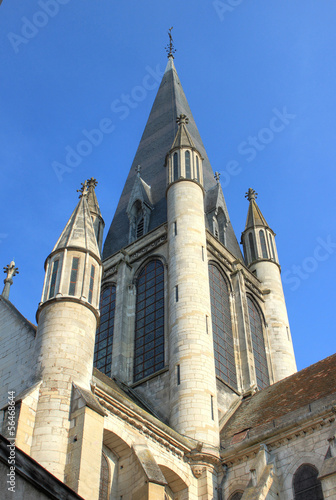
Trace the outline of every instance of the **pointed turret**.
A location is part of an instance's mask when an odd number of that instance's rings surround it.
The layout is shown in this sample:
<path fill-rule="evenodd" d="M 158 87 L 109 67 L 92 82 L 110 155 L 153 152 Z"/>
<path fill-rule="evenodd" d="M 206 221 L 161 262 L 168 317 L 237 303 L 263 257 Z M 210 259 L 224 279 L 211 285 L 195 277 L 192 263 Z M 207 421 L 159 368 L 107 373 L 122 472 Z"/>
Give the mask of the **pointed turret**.
<path fill-rule="evenodd" d="M 270 260 L 279 264 L 278 259 L 275 242 L 275 234 L 268 225 L 261 211 L 256 202 L 257 193 L 250 187 L 245 196 L 249 200 L 249 205 L 245 228 L 244 232 L 242 234 L 242 242 L 244 250 L 245 261 L 249 267 L 254 261 L 266 260 Z"/>
<path fill-rule="evenodd" d="M 73 384 L 89 390 L 92 374 L 95 335 L 99 314 L 99 299 L 102 267 L 88 200 L 88 184 L 85 180 L 80 191 L 80 199 L 53 250 L 46 260 L 45 267 L 46 271 L 42 297 L 37 313 L 38 327 L 36 337 L 36 371 L 38 380 L 42 380 L 35 420 L 35 425 L 31 451 L 31 456 L 63 482 L 68 450 L 68 434 L 70 426 L 69 420 L 72 388 Z"/>
<path fill-rule="evenodd" d="M 169 49 L 168 62 L 164 74 L 135 156 L 121 196 L 104 245 L 103 254 L 104 260 L 129 244 L 130 220 L 127 211 L 130 197 L 133 189 L 136 176 L 136 166 L 141 165 L 141 176 L 151 188 L 153 207 L 149 218 L 147 232 L 151 231 L 167 221 L 166 184 L 166 173 L 164 168 L 166 155 L 170 151 L 175 140 L 187 143 L 192 137 L 192 146 L 197 150 L 202 158 L 203 174 L 202 184 L 206 192 L 216 185 L 214 174 L 194 119 L 175 68 L 173 56 Z M 240 249 L 230 222 L 227 229 L 227 243 L 230 250 L 238 259 L 242 259 Z M 181 129 L 181 136 L 177 137 L 178 126 L 176 120 L 179 115 L 186 115 L 189 119 L 186 136 L 184 128 Z M 151 71 L 148 75 L 156 81 L 158 75 Z M 225 217 L 229 220 L 228 213 Z"/>
<path fill-rule="evenodd" d="M 260 280 L 264 287 L 265 317 L 270 348 L 274 383 L 296 372 L 296 365 L 286 306 L 281 279 L 281 271 L 278 259 L 275 240 L 275 234 L 269 226 L 256 202 L 257 193 L 250 187 L 245 197 L 249 200 L 249 205 L 245 229 L 242 235 L 242 242 L 244 249 L 245 261 L 250 270 Z"/>

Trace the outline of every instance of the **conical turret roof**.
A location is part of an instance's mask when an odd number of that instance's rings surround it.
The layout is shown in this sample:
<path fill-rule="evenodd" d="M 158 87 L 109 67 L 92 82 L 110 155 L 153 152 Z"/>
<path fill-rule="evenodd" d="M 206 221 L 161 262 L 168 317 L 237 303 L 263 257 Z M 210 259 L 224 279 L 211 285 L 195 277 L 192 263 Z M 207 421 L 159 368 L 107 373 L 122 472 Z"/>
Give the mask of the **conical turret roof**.
<path fill-rule="evenodd" d="M 257 194 L 251 187 L 248 191 L 246 197 L 248 198 L 249 204 L 248 212 L 245 227 L 245 231 L 250 228 L 258 226 L 269 227 L 261 211 L 256 202 L 255 198 Z"/>
<path fill-rule="evenodd" d="M 194 148 L 195 146 L 191 136 L 186 126 L 188 124 L 189 120 L 187 116 L 182 114 L 177 118 L 177 122 L 179 126 L 172 146 L 171 149 L 183 147 Z"/>
<path fill-rule="evenodd" d="M 90 252 L 100 259 L 100 254 L 97 243 L 91 217 L 89 205 L 88 206 L 87 194 L 82 194 L 76 207 L 68 221 L 57 242 L 53 249 L 53 251 L 72 247 L 82 249 Z"/>
<path fill-rule="evenodd" d="M 87 201 L 90 211 L 102 217 L 102 216 L 98 202 L 95 191 L 95 187 L 97 183 L 96 179 L 92 178 L 87 181 L 88 186 Z"/>
<path fill-rule="evenodd" d="M 121 196 L 104 245 L 103 258 L 105 259 L 128 245 L 129 222 L 126 210 L 134 184 L 137 166 L 141 164 L 141 178 L 150 185 L 153 205 L 148 231 L 152 230 L 167 221 L 165 157 L 171 149 L 176 137 L 178 126 L 175 119 L 182 114 L 189 118 L 187 132 L 181 130 L 179 141 L 192 141 L 193 145 L 203 157 L 203 171 L 204 187 L 206 191 L 216 185 L 213 172 L 198 130 L 174 65 L 173 58 L 170 56 L 157 94 Z M 235 251 L 237 258 L 242 258 L 239 246 L 234 233 L 231 229 L 228 238 L 232 239 L 232 247 Z"/>

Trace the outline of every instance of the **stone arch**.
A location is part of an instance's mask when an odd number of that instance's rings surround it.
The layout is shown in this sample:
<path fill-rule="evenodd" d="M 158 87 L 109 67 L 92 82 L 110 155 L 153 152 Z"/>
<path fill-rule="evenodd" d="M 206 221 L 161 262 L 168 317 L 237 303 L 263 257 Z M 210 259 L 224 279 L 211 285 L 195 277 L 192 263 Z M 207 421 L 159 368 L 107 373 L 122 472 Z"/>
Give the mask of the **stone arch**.
<path fill-rule="evenodd" d="M 164 460 L 164 465 L 160 460 L 158 462 L 159 467 L 161 470 L 164 476 L 167 481 L 169 488 L 175 493 L 182 491 L 188 488 L 190 484 L 190 480 L 187 475 L 178 467 L 171 461 L 167 460 Z M 157 461 L 157 455 L 156 458 Z"/>
<path fill-rule="evenodd" d="M 220 272 L 223 276 L 225 280 L 228 287 L 230 293 L 232 293 L 233 289 L 231 281 L 227 272 L 222 265 L 222 264 L 215 260 L 211 259 L 208 261 L 208 265 L 212 264 L 213 265 L 217 267 Z"/>
<path fill-rule="evenodd" d="M 304 464 L 308 464 L 314 466 L 320 472 L 324 459 L 324 455 L 316 452 L 306 453 L 301 452 L 295 455 L 295 456 L 288 466 L 286 471 L 284 472 L 283 489 L 283 493 L 290 492 L 290 498 L 293 498 L 293 491 L 292 487 L 294 474 L 299 467 Z"/>
<path fill-rule="evenodd" d="M 163 266 L 165 275 L 164 277 L 165 281 L 167 278 L 166 274 L 167 272 L 167 268 L 168 266 L 166 258 L 164 255 L 158 253 L 154 253 L 144 259 L 144 260 L 140 262 L 133 275 L 132 282 L 133 285 L 136 285 L 138 278 L 141 273 L 143 269 L 150 261 L 155 260 L 159 260 Z"/>
<path fill-rule="evenodd" d="M 114 427 L 112 422 L 107 421 L 105 425 L 107 425 L 104 429 L 103 438 L 103 443 L 108 449 L 112 451 L 115 456 L 119 459 L 126 456 L 132 452 L 132 445 L 133 443 L 128 433 L 121 429 L 120 428 L 118 433 L 117 433 L 107 428 L 106 427 Z"/>

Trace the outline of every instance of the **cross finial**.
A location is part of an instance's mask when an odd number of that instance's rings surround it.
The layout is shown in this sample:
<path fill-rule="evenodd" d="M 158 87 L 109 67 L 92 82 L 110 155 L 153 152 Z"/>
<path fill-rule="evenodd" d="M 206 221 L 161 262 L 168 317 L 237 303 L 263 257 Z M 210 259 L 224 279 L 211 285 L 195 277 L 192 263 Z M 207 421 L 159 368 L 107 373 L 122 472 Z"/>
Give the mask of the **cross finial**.
<path fill-rule="evenodd" d="M 258 194 L 254 189 L 250 188 L 249 188 L 247 193 L 245 195 L 245 199 L 246 197 L 249 202 L 252 200 L 254 200 L 256 199 Z"/>
<path fill-rule="evenodd" d="M 188 124 L 189 120 L 189 118 L 184 114 L 180 114 L 178 118 L 176 119 L 176 123 L 177 122 L 179 126 L 183 124 Z"/>
<path fill-rule="evenodd" d="M 172 26 L 168 31 L 169 40 L 169 44 L 165 47 L 165 49 L 168 55 L 168 58 L 172 57 L 174 60 L 174 55 L 173 55 L 176 51 L 176 49 L 174 47 L 173 40 L 171 32 L 173 28 Z"/>
<path fill-rule="evenodd" d="M 81 185 L 82 187 L 76 192 L 82 193 L 79 196 L 79 198 L 83 198 L 82 197 L 87 195 L 88 193 L 88 182 L 86 179 L 83 184 L 82 182 Z"/>
<path fill-rule="evenodd" d="M 4 298 L 9 299 L 9 295 L 10 287 L 13 283 L 13 282 L 12 278 L 18 274 L 19 274 L 18 268 L 16 266 L 15 268 L 15 263 L 13 259 L 10 264 L 3 268 L 4 272 L 7 276 L 4 281 L 5 286 L 3 290 L 2 295 Z"/>
<path fill-rule="evenodd" d="M 217 183 L 221 182 L 220 181 L 220 173 L 217 171 L 216 170 L 214 177 Z"/>
<path fill-rule="evenodd" d="M 138 165 L 135 169 L 138 177 L 140 177 L 141 173 L 141 165 Z"/>

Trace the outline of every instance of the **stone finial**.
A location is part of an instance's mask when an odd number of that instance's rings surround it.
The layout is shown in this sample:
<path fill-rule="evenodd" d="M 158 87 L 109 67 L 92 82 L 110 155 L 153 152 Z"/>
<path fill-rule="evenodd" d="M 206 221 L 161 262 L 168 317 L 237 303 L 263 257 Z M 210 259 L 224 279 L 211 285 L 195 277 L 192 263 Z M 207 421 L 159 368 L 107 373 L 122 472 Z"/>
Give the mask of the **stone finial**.
<path fill-rule="evenodd" d="M 82 187 L 76 192 L 82 193 L 79 196 L 79 198 L 83 198 L 82 197 L 87 195 L 88 193 L 88 182 L 86 179 L 83 184 L 82 182 L 81 185 Z"/>
<path fill-rule="evenodd" d="M 12 278 L 18 274 L 19 274 L 18 268 L 16 266 L 15 268 L 15 263 L 13 259 L 10 264 L 3 268 L 4 269 L 4 273 L 8 275 L 7 276 L 4 281 L 4 285 L 5 285 L 3 290 L 2 295 L 4 298 L 9 299 L 10 286 L 14 283 L 13 282 Z"/>
<path fill-rule="evenodd" d="M 188 124 L 189 120 L 189 118 L 184 114 L 180 114 L 178 118 L 177 117 L 176 121 L 180 127 L 183 124 Z"/>
<path fill-rule="evenodd" d="M 87 182 L 87 186 L 89 190 L 95 189 L 96 185 L 97 187 L 98 181 L 94 178 L 92 177 L 85 182 Z"/>
<path fill-rule="evenodd" d="M 141 173 L 141 165 L 138 165 L 135 169 L 136 172 L 138 177 L 140 177 Z"/>
<path fill-rule="evenodd" d="M 165 48 L 165 49 L 167 53 L 167 57 L 170 58 L 174 59 L 174 55 L 172 55 L 176 52 L 176 48 L 175 50 L 171 32 L 173 28 L 172 26 L 168 31 L 169 41 L 169 42 Z"/>
<path fill-rule="evenodd" d="M 221 182 L 220 181 L 220 173 L 217 171 L 216 170 L 214 177 L 217 183 Z"/>
<path fill-rule="evenodd" d="M 247 193 L 245 194 L 245 198 L 247 198 L 249 202 L 256 199 L 258 195 L 254 189 L 250 188 L 249 188 Z"/>

